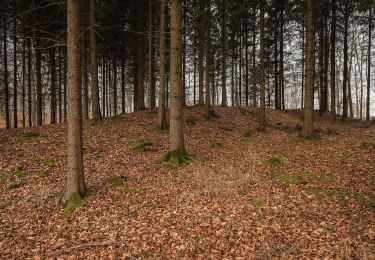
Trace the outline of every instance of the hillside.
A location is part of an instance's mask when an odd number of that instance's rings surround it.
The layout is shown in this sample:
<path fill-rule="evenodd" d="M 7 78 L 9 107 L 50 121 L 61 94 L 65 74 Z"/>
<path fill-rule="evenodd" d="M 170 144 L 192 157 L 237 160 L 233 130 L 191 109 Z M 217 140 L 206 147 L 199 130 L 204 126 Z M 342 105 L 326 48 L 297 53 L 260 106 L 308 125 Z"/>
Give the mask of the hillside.
<path fill-rule="evenodd" d="M 81 205 L 72 212 L 67 211 L 59 202 L 64 190 L 65 180 L 66 124 L 38 128 L 0 131 L 0 251 L 3 258 L 54 257 L 168 259 L 175 258 L 190 259 L 222 259 L 241 258 L 245 259 L 294 258 L 351 258 L 370 259 L 375 257 L 375 126 L 356 122 L 331 124 L 327 118 L 316 116 L 320 139 L 307 140 L 298 136 L 301 124 L 300 111 L 280 112 L 272 110 L 267 111 L 269 126 L 267 132 L 257 132 L 256 110 L 231 108 L 214 108 L 219 117 L 205 122 L 201 108 L 187 108 L 185 112 L 185 143 L 192 160 L 190 164 L 177 169 L 158 161 L 167 152 L 169 135 L 156 129 L 156 113 L 142 112 L 114 117 L 101 123 L 86 122 L 84 132 L 84 155 L 85 175 L 90 192 Z"/>

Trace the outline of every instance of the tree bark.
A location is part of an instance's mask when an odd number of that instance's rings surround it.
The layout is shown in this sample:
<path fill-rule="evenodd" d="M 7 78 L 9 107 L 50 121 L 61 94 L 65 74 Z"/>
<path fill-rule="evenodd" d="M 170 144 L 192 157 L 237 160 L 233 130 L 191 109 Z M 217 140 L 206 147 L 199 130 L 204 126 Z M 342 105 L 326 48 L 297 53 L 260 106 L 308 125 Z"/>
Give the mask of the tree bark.
<path fill-rule="evenodd" d="M 266 111 L 265 102 L 265 17 L 264 19 L 265 13 L 265 4 L 266 0 L 260 0 L 260 108 L 259 125 L 259 129 L 263 131 L 266 127 L 266 119 L 265 115 Z"/>
<path fill-rule="evenodd" d="M 226 74 L 227 66 L 226 62 L 227 56 L 227 50 L 226 48 L 227 38 L 226 32 L 227 28 L 226 26 L 227 20 L 226 1 L 227 0 L 222 0 L 222 99 L 221 106 L 226 107 L 227 105 L 227 92 L 226 81 L 227 79 Z"/>
<path fill-rule="evenodd" d="M 68 145 L 67 168 L 67 185 L 63 200 L 67 201 L 75 194 L 83 196 L 86 190 L 83 167 L 82 140 L 82 118 L 81 79 L 81 67 L 79 38 L 80 34 L 80 23 L 79 0 L 67 0 L 67 20 L 68 24 L 67 33 L 68 70 L 68 99 L 69 104 L 68 111 Z"/>
<path fill-rule="evenodd" d="M 160 68 L 159 75 L 160 73 L 159 92 L 159 101 L 158 120 L 158 124 L 161 130 L 163 130 L 167 129 L 166 112 L 166 96 L 165 94 L 166 90 L 165 85 L 166 87 L 165 77 L 166 79 L 165 70 L 166 66 L 165 43 L 166 18 L 165 15 L 165 0 L 161 0 L 160 3 L 160 59 Z"/>
<path fill-rule="evenodd" d="M 367 61 L 367 93 L 366 112 L 366 121 L 370 121 L 370 93 L 371 73 L 371 45 L 372 25 L 372 7 L 370 7 L 369 12 L 368 23 L 369 29 L 368 36 L 369 34 L 368 45 L 368 49 L 367 56 L 368 54 Z"/>
<path fill-rule="evenodd" d="M 306 40 L 306 79 L 305 102 L 304 112 L 303 131 L 303 136 L 309 138 L 313 137 L 314 132 L 313 117 L 314 108 L 313 91 L 314 86 L 313 77 L 313 69 L 314 63 L 313 65 L 314 60 L 313 55 L 314 51 L 313 40 L 314 36 L 313 19 L 313 0 L 307 0 L 307 28 L 306 33 L 307 31 Z"/>
<path fill-rule="evenodd" d="M 330 77 L 331 83 L 330 81 L 331 87 L 331 121 L 335 121 L 336 119 L 336 93 L 335 89 L 336 83 L 336 0 L 332 0 L 332 7 L 331 38 L 331 70 Z"/>
<path fill-rule="evenodd" d="M 42 100 L 42 84 L 41 63 L 41 42 L 40 38 L 37 38 L 36 41 L 35 59 L 36 81 L 36 103 L 37 110 L 36 112 L 37 116 L 36 125 L 38 126 L 42 126 L 43 122 Z"/>
<path fill-rule="evenodd" d="M 17 77 L 18 72 L 17 55 L 17 20 L 14 16 L 13 31 L 13 54 L 14 52 L 13 61 L 14 65 L 13 70 L 14 74 L 13 79 L 13 127 L 18 129 L 18 85 Z M 15 5 L 15 9 L 16 11 L 16 7 Z"/>
<path fill-rule="evenodd" d="M 204 61 L 203 63 L 204 55 L 204 31 L 203 24 L 199 29 L 199 50 L 198 54 L 199 72 L 199 92 L 198 105 L 203 105 L 204 103 L 204 88 L 203 90 L 204 82 Z M 205 0 L 199 0 L 200 2 L 200 11 L 203 12 L 204 8 L 205 8 L 204 3 Z M 204 20 L 203 17 L 200 20 L 202 24 Z"/>
<path fill-rule="evenodd" d="M 170 53 L 171 55 L 170 60 L 171 94 L 170 125 L 170 152 L 180 154 L 184 154 L 185 152 L 183 132 L 183 118 L 182 95 L 182 37 L 180 27 L 181 29 L 181 21 L 182 9 L 181 0 L 171 0 L 171 40 Z"/>

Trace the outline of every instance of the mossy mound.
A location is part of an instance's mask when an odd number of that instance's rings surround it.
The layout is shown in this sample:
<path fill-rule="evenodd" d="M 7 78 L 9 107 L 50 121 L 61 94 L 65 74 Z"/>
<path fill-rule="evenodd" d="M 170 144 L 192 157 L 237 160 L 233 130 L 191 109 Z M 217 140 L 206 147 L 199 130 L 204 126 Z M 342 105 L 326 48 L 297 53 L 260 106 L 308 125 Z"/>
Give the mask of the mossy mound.
<path fill-rule="evenodd" d="M 188 164 L 191 160 L 190 156 L 185 152 L 177 151 L 171 151 L 162 157 L 161 162 L 165 162 L 169 164 L 171 166 L 177 168 L 182 165 L 184 165 Z"/>
<path fill-rule="evenodd" d="M 62 214 L 63 217 L 67 217 L 69 215 L 77 208 L 82 205 L 83 201 L 84 201 L 82 197 L 76 192 L 70 197 L 70 198 L 66 205 L 66 206 Z"/>
<path fill-rule="evenodd" d="M 278 167 L 282 166 L 283 164 L 282 160 L 277 157 L 270 157 L 269 159 L 262 161 L 262 164 L 265 165 L 269 166 Z"/>
<path fill-rule="evenodd" d="M 35 132 L 29 132 L 27 133 L 26 133 L 21 136 L 21 140 L 24 141 L 32 141 L 36 139 L 38 136 L 39 138 L 39 134 Z"/>
<path fill-rule="evenodd" d="M 145 140 L 139 140 L 135 142 L 130 145 L 130 148 L 132 151 L 143 152 L 147 151 L 149 148 L 149 147 L 153 145 L 152 143 Z"/>

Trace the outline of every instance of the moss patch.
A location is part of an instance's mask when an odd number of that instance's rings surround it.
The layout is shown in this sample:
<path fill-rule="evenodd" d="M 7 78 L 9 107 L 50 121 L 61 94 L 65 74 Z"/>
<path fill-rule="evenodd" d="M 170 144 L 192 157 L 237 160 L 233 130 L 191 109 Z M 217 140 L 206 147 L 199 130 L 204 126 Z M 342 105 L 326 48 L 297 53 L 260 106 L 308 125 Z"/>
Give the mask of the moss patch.
<path fill-rule="evenodd" d="M 262 161 L 262 164 L 268 166 L 279 167 L 283 165 L 284 164 L 280 158 L 276 157 L 270 157 L 269 159 Z"/>
<path fill-rule="evenodd" d="M 153 145 L 152 143 L 145 140 L 138 140 L 130 145 L 130 149 L 133 151 L 140 152 L 144 152 L 150 149 L 148 148 Z"/>
<path fill-rule="evenodd" d="M 168 152 L 168 153 L 162 157 L 160 161 L 163 162 L 167 163 L 169 165 L 174 168 L 178 168 L 180 166 L 188 164 L 191 160 L 190 156 L 185 152 L 177 151 Z"/>
<path fill-rule="evenodd" d="M 252 136 L 253 135 L 249 132 L 245 132 L 243 135 L 244 138 L 246 139 L 250 139 Z"/>
<path fill-rule="evenodd" d="M 322 139 L 318 136 L 311 137 L 309 138 L 302 135 L 298 135 L 296 136 L 292 136 L 288 138 L 288 141 L 291 143 L 297 143 L 314 142 L 319 141 Z"/>
<path fill-rule="evenodd" d="M 315 181 L 319 179 L 318 176 L 317 176 L 312 173 L 307 171 L 308 172 L 304 172 L 303 175 L 305 179 L 309 182 L 311 182 Z"/>
<path fill-rule="evenodd" d="M 21 140 L 24 141 L 32 141 L 39 137 L 39 134 L 35 132 L 29 132 L 27 133 L 26 133 L 21 136 Z"/>
<path fill-rule="evenodd" d="M 36 172 L 37 176 L 43 178 L 47 177 L 48 175 L 49 177 L 49 173 L 48 170 L 40 170 Z"/>
<path fill-rule="evenodd" d="M 18 166 L 12 173 L 12 175 L 16 176 L 20 178 L 23 178 L 27 176 L 27 172 L 25 170 L 22 166 Z"/>
<path fill-rule="evenodd" d="M 361 147 L 365 149 L 370 149 L 370 148 L 374 149 L 375 147 L 375 141 L 364 141 L 361 143 Z"/>
<path fill-rule="evenodd" d="M 292 185 L 298 185 L 301 181 L 300 177 L 296 175 L 288 174 L 282 174 L 278 176 L 277 177 L 277 181 L 282 187 L 286 188 L 291 186 Z"/>
<path fill-rule="evenodd" d="M 47 166 L 50 167 L 54 166 L 55 162 L 55 158 L 47 158 L 49 159 L 42 160 L 42 163 Z"/>
<path fill-rule="evenodd" d="M 128 178 L 124 176 L 116 176 L 118 177 L 114 177 L 109 180 L 109 184 L 112 186 L 119 186 L 123 184 L 127 181 Z"/>
<path fill-rule="evenodd" d="M 225 148 L 224 147 L 224 145 L 221 141 L 217 140 L 212 143 L 212 148 L 219 149 Z"/>
<path fill-rule="evenodd" d="M 65 217 L 69 216 L 75 209 L 82 205 L 83 201 L 84 201 L 82 197 L 76 192 L 70 197 L 70 198 L 66 206 L 63 211 L 62 216 Z"/>
<path fill-rule="evenodd" d="M 21 187 L 21 184 L 19 183 L 11 183 L 10 185 L 10 189 L 17 189 Z"/>

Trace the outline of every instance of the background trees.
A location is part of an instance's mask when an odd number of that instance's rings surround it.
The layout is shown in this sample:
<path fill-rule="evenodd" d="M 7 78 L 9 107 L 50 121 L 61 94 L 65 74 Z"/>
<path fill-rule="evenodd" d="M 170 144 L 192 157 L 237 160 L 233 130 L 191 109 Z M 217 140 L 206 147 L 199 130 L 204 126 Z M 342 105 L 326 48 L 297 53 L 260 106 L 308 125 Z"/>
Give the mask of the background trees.
<path fill-rule="evenodd" d="M 130 1 L 108 0 L 98 2 L 91 0 L 82 2 L 81 8 L 86 10 L 81 28 L 83 50 L 81 54 L 83 62 L 82 100 L 85 117 L 98 119 L 126 112 L 141 110 L 147 107 L 159 107 L 165 100 L 165 108 L 169 107 L 171 86 L 169 66 L 161 71 L 161 24 L 161 8 L 152 1 Z M 55 0 L 32 1 L 6 0 L 2 2 L 1 21 L 1 100 L 2 127 L 15 127 L 25 120 L 26 125 L 39 125 L 65 121 L 67 112 L 66 63 L 66 6 Z M 229 105 L 258 106 L 260 94 L 260 11 L 259 0 L 253 2 L 217 0 L 208 2 L 204 0 L 184 0 L 182 12 L 183 26 L 183 70 L 182 87 L 183 104 L 189 105 L 206 104 L 205 88 L 210 84 L 209 93 L 211 105 Z M 314 70 L 314 109 L 324 113 L 329 110 L 334 120 L 336 115 L 370 120 L 372 109 L 372 56 L 373 1 L 331 0 L 320 0 L 313 3 L 314 21 Z M 265 104 L 278 109 L 297 109 L 304 105 L 306 33 L 305 1 L 265 1 Z M 165 62 L 169 65 L 169 12 L 166 12 Z M 209 19 L 211 31 L 209 42 L 211 50 L 207 53 L 206 25 Z M 165 8 L 169 11 L 170 7 L 168 1 Z M 166 90 L 161 92 L 161 84 Z M 165 98 L 159 99 L 163 93 Z"/>

